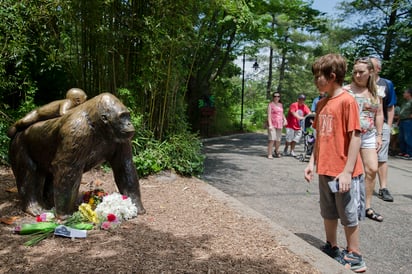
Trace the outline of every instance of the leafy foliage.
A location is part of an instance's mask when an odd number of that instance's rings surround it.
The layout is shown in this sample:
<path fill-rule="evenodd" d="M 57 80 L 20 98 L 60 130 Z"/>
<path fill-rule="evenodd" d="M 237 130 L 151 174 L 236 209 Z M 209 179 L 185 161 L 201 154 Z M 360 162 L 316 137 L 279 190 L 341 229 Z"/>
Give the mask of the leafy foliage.
<path fill-rule="evenodd" d="M 381 75 L 386 78 L 391 79 L 397 87 L 398 96 L 400 96 L 404 88 L 412 84 L 410 77 L 407 76 L 412 65 L 411 60 L 412 45 L 410 42 L 410 36 L 412 32 L 411 17 L 411 0 L 358 0 L 354 1 L 341 1 L 345 11 L 344 15 L 349 20 L 360 17 L 363 20 L 357 20 L 357 24 L 346 27 L 345 32 L 352 35 L 342 47 L 348 53 L 347 56 L 351 61 L 356 57 L 373 55 L 381 58 L 383 62 L 382 71 Z"/>
<path fill-rule="evenodd" d="M 201 151 L 202 144 L 196 135 L 187 132 L 174 134 L 169 137 L 164 141 L 160 141 L 154 138 L 153 133 L 150 131 L 141 130 L 133 142 L 134 154 L 133 160 L 137 168 L 139 176 L 145 176 L 156 173 L 164 169 L 171 169 L 182 175 L 200 175 L 203 171 L 203 167 L 204 157 Z"/>
<path fill-rule="evenodd" d="M 324 14 L 310 7 L 311 1 L 299 0 L 220 0 L 212 1 L 178 0 L 174 1 L 70 0 L 2 0 L 0 11 L 0 110 L 5 119 L 0 121 L 0 160 L 7 161 L 7 138 L 4 133 L 12 120 L 16 120 L 38 105 L 62 98 L 69 87 L 83 88 L 90 98 L 104 91 L 117 95 L 130 109 L 139 132 L 134 140 L 135 158 L 141 176 L 167 168 L 173 168 L 181 174 L 198 174 L 202 168 L 201 146 L 196 131 L 205 136 L 218 135 L 239 130 L 241 112 L 242 70 L 233 63 L 240 54 L 259 59 L 262 74 L 254 79 L 246 79 L 244 94 L 244 121 L 248 129 L 259 128 L 264 119 L 267 100 L 271 92 L 280 90 L 285 108 L 295 100 L 298 93 L 305 93 L 308 99 L 315 98 L 317 91 L 312 83 L 310 65 L 316 57 L 331 52 L 339 52 L 351 61 L 356 56 L 374 54 L 384 59 L 382 75 L 395 83 L 399 94 L 411 81 L 408 73 L 412 65 L 410 0 L 342 0 L 343 20 L 351 20 L 350 14 L 363 16 L 356 26 L 331 21 Z M 215 111 L 206 130 L 202 130 L 202 113 L 198 102 L 204 98 L 214 98 Z"/>
<path fill-rule="evenodd" d="M 0 122 L 0 164 L 3 165 L 7 164 L 8 162 L 8 149 L 9 139 L 6 135 L 5 133 L 7 132 L 8 126 L 4 119 L 1 119 Z"/>

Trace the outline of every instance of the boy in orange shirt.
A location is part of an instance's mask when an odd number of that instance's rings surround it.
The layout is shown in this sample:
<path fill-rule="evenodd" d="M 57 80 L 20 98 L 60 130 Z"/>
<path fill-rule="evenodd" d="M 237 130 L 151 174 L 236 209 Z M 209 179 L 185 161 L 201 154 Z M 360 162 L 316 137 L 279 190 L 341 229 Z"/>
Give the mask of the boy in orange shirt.
<path fill-rule="evenodd" d="M 360 126 L 358 105 L 355 99 L 341 87 L 343 82 L 347 67 L 346 62 L 341 55 L 334 54 L 328 54 L 317 59 L 312 67 L 315 84 L 319 91 L 327 92 L 327 97 L 319 102 L 316 109 L 316 115 L 313 125 L 317 133 L 315 149 L 305 170 L 305 178 L 309 183 L 313 178 L 315 165 L 319 178 L 320 206 L 325 228 L 326 244 L 321 249 L 330 256 L 357 273 L 366 271 L 366 265 L 360 253 L 359 240 L 359 220 L 364 219 L 365 209 L 365 188 L 363 178 L 363 170 L 360 155 Z M 337 234 L 338 218 L 344 228 L 347 244 L 346 250 L 341 251 L 337 244 Z"/>

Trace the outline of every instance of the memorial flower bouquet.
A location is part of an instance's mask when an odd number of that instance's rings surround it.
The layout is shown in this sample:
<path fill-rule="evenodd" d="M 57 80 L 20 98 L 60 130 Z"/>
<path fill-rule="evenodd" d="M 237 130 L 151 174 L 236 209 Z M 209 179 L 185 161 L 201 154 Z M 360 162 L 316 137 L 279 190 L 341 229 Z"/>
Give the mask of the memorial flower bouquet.
<path fill-rule="evenodd" d="M 36 217 L 36 223 L 25 224 L 15 227 L 14 233 L 22 235 L 32 235 L 31 239 L 24 243 L 25 246 L 33 246 L 37 244 L 41 241 L 51 236 L 54 232 L 57 227 L 62 224 L 69 227 L 77 229 L 86 230 L 90 230 L 94 228 L 94 224 L 89 222 L 88 215 L 84 215 L 79 206 L 79 211 L 75 212 L 71 217 L 64 221 L 58 221 L 55 217 L 54 212 L 46 212 L 41 214 Z"/>
<path fill-rule="evenodd" d="M 106 230 L 110 229 L 115 227 L 123 221 L 130 219 L 137 216 L 137 207 L 132 202 L 130 198 L 126 196 L 119 193 L 113 193 L 103 197 L 103 201 L 99 204 L 97 206 L 95 210 L 96 214 L 100 217 L 100 228 Z"/>
<path fill-rule="evenodd" d="M 31 234 L 33 237 L 28 241 L 23 244 L 27 246 L 33 246 L 52 235 L 57 227 L 60 225 L 64 225 L 71 228 L 83 230 L 90 230 L 96 227 L 105 230 L 116 228 L 122 221 L 130 219 L 137 216 L 137 207 L 132 202 L 130 198 L 119 193 L 106 194 L 102 195 L 97 193 L 105 193 L 101 190 L 98 190 L 98 192 L 92 191 L 82 195 L 87 198 L 79 205 L 78 210 L 72 214 L 69 218 L 63 221 L 57 220 L 53 212 L 45 212 L 36 217 L 36 223 L 28 224 L 23 224 L 20 226 L 15 227 L 14 232 L 21 235 L 26 235 Z"/>
<path fill-rule="evenodd" d="M 83 203 L 89 204 L 91 205 L 94 210 L 98 204 L 102 202 L 104 196 L 108 195 L 109 194 L 102 189 L 95 189 L 93 190 L 87 191 L 82 193 L 81 200 L 80 202 Z"/>

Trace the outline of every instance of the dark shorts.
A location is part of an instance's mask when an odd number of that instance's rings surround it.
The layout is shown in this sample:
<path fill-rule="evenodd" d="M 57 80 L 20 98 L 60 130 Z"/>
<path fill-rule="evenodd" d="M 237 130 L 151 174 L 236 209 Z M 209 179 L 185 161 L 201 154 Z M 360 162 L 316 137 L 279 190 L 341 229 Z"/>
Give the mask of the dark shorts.
<path fill-rule="evenodd" d="M 320 202 L 321 216 L 325 219 L 340 219 L 342 225 L 350 227 L 357 226 L 359 220 L 363 220 L 365 217 L 365 188 L 363 175 L 352 178 L 351 189 L 345 193 L 332 193 L 329 187 L 328 182 L 334 179 L 333 177 L 323 175 L 319 175 L 319 184 Z"/>

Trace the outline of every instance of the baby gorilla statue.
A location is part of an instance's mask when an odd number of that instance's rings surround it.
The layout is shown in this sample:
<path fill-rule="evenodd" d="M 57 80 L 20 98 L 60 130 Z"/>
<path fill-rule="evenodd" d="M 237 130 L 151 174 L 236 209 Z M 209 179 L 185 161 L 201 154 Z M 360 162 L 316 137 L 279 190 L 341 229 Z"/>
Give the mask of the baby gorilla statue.
<path fill-rule="evenodd" d="M 30 112 L 25 116 L 21 119 L 14 123 L 8 130 L 7 135 L 9 138 L 13 138 L 17 132 L 22 131 L 31 125 L 37 122 L 46 120 L 62 116 L 69 110 L 85 102 L 87 98 L 86 93 L 82 89 L 76 88 L 72 88 L 67 91 L 66 95 L 66 99 L 61 100 L 57 100 L 40 107 Z"/>

